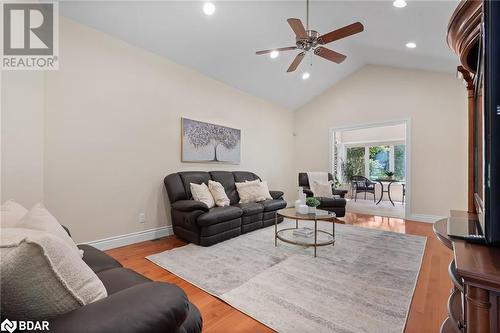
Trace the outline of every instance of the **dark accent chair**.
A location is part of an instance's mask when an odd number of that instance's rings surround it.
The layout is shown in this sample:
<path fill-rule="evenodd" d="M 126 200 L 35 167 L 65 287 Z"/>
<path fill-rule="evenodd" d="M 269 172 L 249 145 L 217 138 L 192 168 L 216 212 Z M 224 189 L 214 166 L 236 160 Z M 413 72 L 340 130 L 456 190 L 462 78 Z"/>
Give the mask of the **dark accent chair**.
<path fill-rule="evenodd" d="M 337 217 L 345 217 L 345 211 L 346 201 L 344 197 L 347 191 L 343 190 L 337 190 L 332 187 L 332 192 L 335 197 L 331 198 L 323 197 L 319 197 L 320 204 L 319 209 L 330 211 L 335 213 Z M 306 172 L 301 172 L 298 176 L 298 182 L 299 186 L 303 188 L 303 190 L 307 197 L 313 197 L 313 192 L 311 191 L 308 176 Z M 328 173 L 328 179 L 333 181 L 333 177 L 331 173 Z"/>
<path fill-rule="evenodd" d="M 254 230 L 275 224 L 276 211 L 286 207 L 286 202 L 283 198 L 283 191 L 270 191 L 272 198 L 258 203 L 239 204 L 240 199 L 234 183 L 260 179 L 257 175 L 251 172 L 239 171 L 232 172 L 226 171 L 213 171 L 209 172 L 195 171 L 188 171 L 171 174 L 164 178 L 164 182 L 171 205 L 171 215 L 174 234 L 185 241 L 204 246 L 209 246 Z M 231 206 L 208 208 L 204 203 L 193 200 L 190 189 L 190 183 L 199 184 L 203 183 L 208 184 L 209 180 L 220 182 L 224 187 Z M 281 222 L 283 218 L 279 217 L 277 222 Z"/>
<path fill-rule="evenodd" d="M 374 202 L 376 201 L 375 196 L 375 183 L 371 181 L 367 178 L 363 176 L 357 175 L 351 177 L 351 186 L 353 194 L 355 201 L 357 200 L 357 194 L 360 193 L 364 193 L 364 198 L 366 201 L 366 193 L 370 193 L 373 194 L 373 198 Z"/>
<path fill-rule="evenodd" d="M 49 320 L 50 332 L 63 332 L 82 333 L 86 332 L 101 333 L 115 332 L 128 333 L 162 333 L 166 332 L 185 333 L 198 333 L 202 331 L 202 318 L 198 309 L 190 302 L 182 289 L 172 284 L 163 282 L 155 282 L 132 270 L 125 268 L 117 261 L 103 252 L 89 245 L 78 245 L 84 252 L 83 261 L 93 270 L 104 285 L 108 293 L 107 297 L 79 308 L 57 317 Z"/>

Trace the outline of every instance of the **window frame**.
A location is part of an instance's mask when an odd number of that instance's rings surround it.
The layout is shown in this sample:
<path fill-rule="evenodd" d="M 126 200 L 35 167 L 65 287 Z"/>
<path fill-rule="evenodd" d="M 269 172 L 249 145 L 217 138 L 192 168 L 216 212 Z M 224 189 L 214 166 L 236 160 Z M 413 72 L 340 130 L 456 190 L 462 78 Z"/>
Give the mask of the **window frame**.
<path fill-rule="evenodd" d="M 355 142 L 345 143 L 337 145 L 342 149 L 342 156 L 344 159 L 347 155 L 347 148 L 365 148 L 365 153 L 364 158 L 365 166 L 364 170 L 365 172 L 364 176 L 370 180 L 369 157 L 369 148 L 375 146 L 389 146 L 390 150 L 389 155 L 389 171 L 394 172 L 395 166 L 395 146 L 401 145 L 405 145 L 405 156 L 407 153 L 407 146 L 405 140 L 391 140 L 387 141 L 371 141 Z M 405 179 L 401 181 L 405 181 L 407 177 L 406 158 L 405 159 Z M 346 180 L 342 179 L 345 184 Z"/>

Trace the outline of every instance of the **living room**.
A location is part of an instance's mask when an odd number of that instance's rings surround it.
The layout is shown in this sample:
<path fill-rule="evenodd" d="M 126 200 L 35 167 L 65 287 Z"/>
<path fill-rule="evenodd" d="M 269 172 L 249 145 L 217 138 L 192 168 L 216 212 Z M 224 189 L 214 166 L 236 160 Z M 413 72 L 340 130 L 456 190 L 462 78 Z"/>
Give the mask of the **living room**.
<path fill-rule="evenodd" d="M 318 1 L 250 2 L 171 2 L 167 1 L 51 2 L 57 68 L 20 69 L 2 68 L 2 161 L 1 170 L 2 235 L 2 292 L 2 321 L 47 320 L 51 331 L 94 332 L 299 332 L 426 332 L 439 330 L 446 316 L 451 281 L 446 273 L 453 255 L 433 234 L 433 224 L 448 218 L 450 210 L 470 211 L 470 94 L 456 71 L 462 60 L 446 42 L 450 22 L 459 2 L 395 2 L 324 2 Z M 332 134 L 335 130 L 404 124 L 404 175 L 393 197 L 403 212 L 401 216 L 379 210 L 367 211 L 352 209 L 350 180 L 346 180 L 347 197 L 336 188 Z M 55 273 L 59 282 L 70 267 L 69 260 L 79 261 L 78 269 L 93 283 L 79 291 L 62 288 L 68 303 L 59 308 L 50 301 L 50 286 L 26 288 Z M 54 265 L 23 285 L 16 267 L 31 260 L 17 261 L 8 255 L 36 243 Z M 59 251 L 46 240 L 53 240 L 51 232 L 77 251 Z M 22 308 L 34 298 L 47 298 L 35 311 Z M 309 34 L 302 39 L 299 21 L 307 31 L 334 32 L 339 36 Z M 298 229 L 313 230 L 314 237 L 301 238 L 293 233 Z M 261 196 L 245 192 L 246 183 L 255 182 Z M 293 50 L 259 50 L 296 44 Z M 342 55 L 330 60 L 327 47 Z M 391 162 L 386 171 L 394 171 L 394 156 L 387 153 Z M 3 7 L 4 12 L 28 9 Z M 301 197 L 302 190 L 317 200 Z M 406 191 L 403 202 L 402 182 Z"/>

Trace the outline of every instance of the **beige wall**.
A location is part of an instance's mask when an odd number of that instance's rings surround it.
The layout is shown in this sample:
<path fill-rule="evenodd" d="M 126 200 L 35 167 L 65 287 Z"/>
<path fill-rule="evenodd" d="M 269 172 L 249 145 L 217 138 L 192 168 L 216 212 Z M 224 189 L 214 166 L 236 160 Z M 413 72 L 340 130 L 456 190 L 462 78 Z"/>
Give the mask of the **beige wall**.
<path fill-rule="evenodd" d="M 170 224 L 162 180 L 166 174 L 181 170 L 252 170 L 270 182 L 271 188 L 285 190 L 288 200 L 294 200 L 297 170 L 328 170 L 329 128 L 410 118 L 412 127 L 412 214 L 446 215 L 450 208 L 463 209 L 466 205 L 466 99 L 464 87 L 450 75 L 367 65 L 299 110 L 293 112 L 249 95 L 150 53 L 91 29 L 61 18 L 60 53 L 60 70 L 46 73 L 24 72 L 4 73 L 2 80 L 2 199 L 15 198 L 28 207 L 42 199 L 60 221 L 71 228 L 76 240 L 82 242 L 149 229 Z M 208 121 L 242 129 L 242 165 L 188 164 L 180 162 L 180 117 Z M 146 213 L 146 224 L 137 223 L 140 212 Z"/>
<path fill-rule="evenodd" d="M 61 221 L 69 226 L 77 241 L 86 241 L 148 229 L 170 224 L 162 180 L 168 173 L 184 170 L 251 170 L 267 180 L 272 188 L 294 193 L 293 152 L 293 116 L 292 112 L 242 92 L 155 55 L 93 30 L 61 18 L 60 27 L 60 71 L 48 73 L 47 80 L 45 174 L 45 200 L 48 207 Z M 203 164 L 180 163 L 180 137 L 181 116 L 242 129 L 241 165 Z M 138 224 L 139 212 L 146 212 L 146 224 Z"/>
<path fill-rule="evenodd" d="M 30 207 L 36 203 L 43 200 L 43 163 L 44 141 L 44 82 L 45 78 L 44 73 L 35 71 L 2 71 L 1 76 L 1 193 L 1 201 L 14 199 L 26 207 Z"/>
<path fill-rule="evenodd" d="M 411 214 L 447 216 L 450 209 L 466 209 L 467 153 L 467 135 L 466 91 L 462 84 L 451 75 L 417 70 L 411 70 L 377 66 L 365 66 L 297 111 L 295 120 L 296 146 L 295 170 L 329 170 L 329 132 L 331 128 L 398 120 L 407 118 L 411 120 Z"/>

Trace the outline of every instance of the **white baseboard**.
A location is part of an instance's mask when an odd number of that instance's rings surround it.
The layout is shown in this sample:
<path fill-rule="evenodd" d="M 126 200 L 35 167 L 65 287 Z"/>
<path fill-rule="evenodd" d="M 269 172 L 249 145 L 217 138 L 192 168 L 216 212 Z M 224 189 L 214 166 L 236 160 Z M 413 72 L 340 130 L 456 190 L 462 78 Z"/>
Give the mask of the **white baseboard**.
<path fill-rule="evenodd" d="M 100 250 L 106 250 L 114 248 L 128 245 L 140 242 L 159 238 L 171 235 L 173 234 L 172 226 L 163 226 L 165 227 L 160 227 L 132 233 L 123 235 L 115 236 L 85 243 L 92 246 Z"/>
<path fill-rule="evenodd" d="M 412 214 L 404 219 L 413 221 L 429 223 L 434 223 L 439 220 L 446 218 L 447 217 L 431 215 L 417 214 Z"/>

